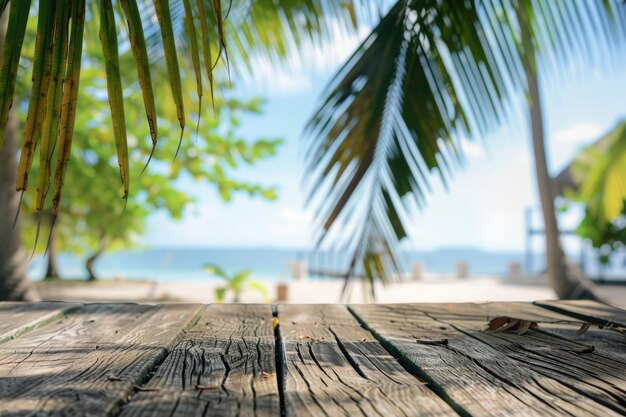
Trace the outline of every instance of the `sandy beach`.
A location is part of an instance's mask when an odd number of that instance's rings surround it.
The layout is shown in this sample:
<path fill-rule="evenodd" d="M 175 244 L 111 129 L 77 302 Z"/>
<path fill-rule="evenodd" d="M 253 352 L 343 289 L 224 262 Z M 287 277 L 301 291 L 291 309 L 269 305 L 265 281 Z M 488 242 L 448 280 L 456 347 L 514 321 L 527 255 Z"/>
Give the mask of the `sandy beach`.
<path fill-rule="evenodd" d="M 306 280 L 290 281 L 287 285 L 287 299 L 278 299 L 277 283 L 269 283 L 265 285 L 269 294 L 269 302 L 302 303 L 332 303 L 343 302 L 360 303 L 373 301 L 384 303 L 417 302 L 472 302 L 497 300 L 502 301 L 528 301 L 555 298 L 552 290 L 539 279 L 518 280 L 514 281 L 492 276 L 486 276 L 461 279 L 446 277 L 432 277 L 419 281 L 396 283 L 385 286 L 376 284 L 376 299 L 372 300 L 368 293 L 364 293 L 363 288 L 359 282 L 352 283 L 349 298 L 340 298 L 343 280 Z M 101 301 L 140 302 L 187 302 L 210 303 L 215 301 L 215 291 L 221 284 L 217 281 L 168 282 L 117 280 L 102 280 L 96 282 L 66 281 L 38 282 L 37 287 L 44 300 L 97 302 Z M 251 303 L 264 302 L 263 296 L 257 292 L 247 291 L 242 296 L 241 301 Z M 227 296 L 225 302 L 232 301 L 232 297 Z"/>

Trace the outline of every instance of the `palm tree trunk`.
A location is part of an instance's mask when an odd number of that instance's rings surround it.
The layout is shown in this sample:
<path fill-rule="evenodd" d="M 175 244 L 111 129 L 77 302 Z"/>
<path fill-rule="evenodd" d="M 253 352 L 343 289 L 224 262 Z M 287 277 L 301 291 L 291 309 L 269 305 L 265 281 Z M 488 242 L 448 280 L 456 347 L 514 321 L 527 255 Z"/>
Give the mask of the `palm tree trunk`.
<path fill-rule="evenodd" d="M 27 264 L 26 255 L 21 243 L 19 221 L 14 227 L 13 220 L 19 206 L 19 195 L 15 190 L 17 163 L 17 146 L 16 141 L 17 121 L 13 110 L 9 115 L 9 120 L 5 132 L 5 141 L 4 146 L 0 151 L 0 283 L 0 301 L 35 301 L 40 298 L 26 277 Z M 4 13 L 0 25 L 0 50 L 3 45 L 5 36 L 8 13 Z"/>
<path fill-rule="evenodd" d="M 537 183 L 542 210 L 544 223 L 548 280 L 550 285 L 560 299 L 599 299 L 590 281 L 584 278 L 581 272 L 569 264 L 562 248 L 554 202 L 554 194 L 552 188 L 553 181 L 549 173 L 545 145 L 543 120 L 539 87 L 539 80 L 530 58 L 534 58 L 534 51 L 528 29 L 527 22 L 518 10 L 523 44 L 526 52 L 522 59 L 527 82 L 527 89 L 529 104 L 529 112 Z"/>

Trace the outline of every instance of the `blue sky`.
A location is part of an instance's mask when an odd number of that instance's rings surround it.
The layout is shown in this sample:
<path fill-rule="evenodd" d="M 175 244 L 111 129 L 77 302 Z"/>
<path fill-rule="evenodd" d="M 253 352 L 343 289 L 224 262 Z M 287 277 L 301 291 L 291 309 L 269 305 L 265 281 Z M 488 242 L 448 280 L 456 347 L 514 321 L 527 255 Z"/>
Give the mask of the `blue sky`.
<path fill-rule="evenodd" d="M 278 186 L 279 198 L 273 203 L 241 195 L 226 204 L 207 186 L 190 188 L 189 192 L 199 197 L 198 204 L 186 212 L 182 221 L 174 222 L 161 213 L 153 214 L 143 243 L 152 246 L 235 247 L 276 247 L 303 248 L 311 246 L 312 209 L 304 207 L 305 192 L 302 187 L 303 159 L 301 154 L 304 125 L 315 109 L 325 86 L 335 70 L 359 42 L 359 38 L 338 34 L 334 45 L 322 51 L 311 46 L 308 52 L 311 61 L 301 62 L 295 59 L 276 70 L 265 62 L 259 62 L 256 78 L 240 81 L 238 93 L 244 96 L 261 96 L 267 100 L 264 115 L 243 119 L 242 132 L 246 137 L 282 137 L 285 141 L 277 156 L 248 169 L 237 171 L 236 176 Z M 478 141 L 467 141 L 464 146 L 468 159 L 467 166 L 458 172 L 447 191 L 437 181 L 424 211 L 411 213 L 413 220 L 410 225 L 411 239 L 405 244 L 409 249 L 428 250 L 445 247 L 473 247 L 486 250 L 521 251 L 524 247 L 524 211 L 526 207 L 538 207 L 529 138 L 523 113 L 518 111 L 519 116 L 511 124 Z M 593 141 L 626 116 L 626 74 L 622 71 L 579 71 L 566 79 L 548 76 L 541 80 L 548 145 L 548 155 L 552 173 L 557 173 L 581 147 Z M 575 214 L 562 218 L 562 228 L 572 227 L 578 219 Z"/>

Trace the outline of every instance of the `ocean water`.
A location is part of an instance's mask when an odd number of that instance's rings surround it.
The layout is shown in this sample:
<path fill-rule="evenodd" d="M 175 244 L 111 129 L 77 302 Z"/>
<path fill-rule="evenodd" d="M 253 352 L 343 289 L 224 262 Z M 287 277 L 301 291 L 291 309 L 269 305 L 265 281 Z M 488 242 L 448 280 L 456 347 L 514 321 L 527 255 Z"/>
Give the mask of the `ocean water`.
<path fill-rule="evenodd" d="M 104 254 L 95 266 L 96 274 L 104 278 L 145 279 L 153 279 L 165 281 L 193 281 L 210 279 L 210 275 L 203 270 L 204 264 L 214 264 L 231 273 L 247 268 L 251 269 L 256 278 L 266 281 L 277 281 L 290 279 L 292 275 L 290 266 L 296 261 L 305 262 L 309 269 L 320 271 L 340 273 L 346 270 L 350 260 L 342 253 L 318 252 L 312 253 L 307 251 L 288 249 L 265 249 L 261 248 L 231 249 L 162 248 L 143 250 L 117 251 Z M 445 250 L 430 252 L 400 254 L 405 271 L 409 271 L 412 264 L 418 262 L 426 273 L 453 273 L 457 262 L 462 260 L 470 265 L 470 274 L 497 275 L 506 273 L 510 262 L 523 262 L 523 254 L 513 253 L 492 253 L 465 249 L 463 250 Z M 64 278 L 85 278 L 87 274 L 84 268 L 84 258 L 62 253 L 58 258 L 60 272 Z M 45 266 L 43 258 L 35 258 L 30 266 L 29 275 L 32 279 L 40 279 L 44 272 Z"/>
<path fill-rule="evenodd" d="M 95 267 L 96 273 L 102 278 L 145 279 L 165 281 L 201 281 L 213 278 L 202 269 L 205 264 L 214 264 L 230 273 L 249 268 L 257 279 L 269 282 L 286 281 L 292 277 L 293 263 L 299 261 L 305 263 L 310 270 L 339 273 L 346 271 L 350 260 L 345 254 L 325 252 L 310 252 L 296 249 L 234 248 L 209 248 L 205 249 L 191 248 L 152 248 L 154 249 L 118 251 L 107 253 L 100 258 Z M 446 274 L 455 274 L 457 262 L 462 261 L 468 264 L 470 275 L 507 275 L 511 262 L 519 263 L 525 273 L 525 254 L 515 252 L 489 252 L 468 248 L 457 249 L 444 249 L 427 252 L 406 252 L 399 255 L 403 270 L 409 272 L 413 264 L 420 263 L 423 273 Z M 81 279 L 87 276 L 83 258 L 67 254 L 60 254 L 58 258 L 60 273 L 65 278 Z M 43 276 L 45 268 L 44 259 L 35 258 L 28 269 L 30 278 L 36 280 Z M 545 269 L 543 255 L 532 254 L 532 273 L 539 273 Z M 592 276 L 598 276 L 597 262 L 592 258 L 586 259 L 586 271 Z M 624 278 L 623 265 L 620 271 L 603 274 L 609 279 L 613 277 Z"/>

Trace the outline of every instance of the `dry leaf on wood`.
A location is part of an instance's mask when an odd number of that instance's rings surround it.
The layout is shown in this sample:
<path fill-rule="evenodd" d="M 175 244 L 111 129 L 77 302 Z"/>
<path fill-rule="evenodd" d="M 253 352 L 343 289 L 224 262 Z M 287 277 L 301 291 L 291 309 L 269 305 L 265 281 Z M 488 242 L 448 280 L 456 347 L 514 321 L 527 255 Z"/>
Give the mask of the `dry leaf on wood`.
<path fill-rule="evenodd" d="M 591 324 L 589 323 L 585 323 L 581 325 L 581 326 L 576 332 L 573 336 L 572 338 L 575 338 L 580 336 L 584 334 L 590 328 Z"/>
<path fill-rule="evenodd" d="M 491 320 L 485 330 L 490 330 L 498 332 L 510 330 L 517 330 L 520 335 L 525 333 L 529 330 L 539 327 L 537 321 L 523 320 L 504 316 L 500 316 L 495 318 Z"/>
<path fill-rule="evenodd" d="M 503 316 L 501 317 L 497 317 L 493 319 L 490 321 L 486 330 L 495 330 L 503 326 L 509 322 L 511 318 Z"/>

